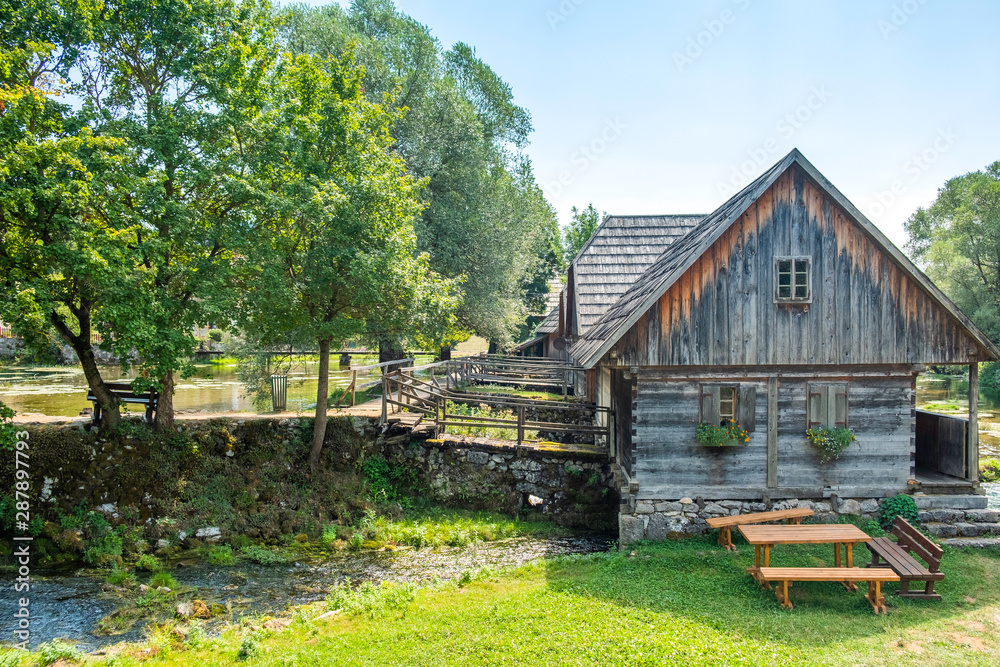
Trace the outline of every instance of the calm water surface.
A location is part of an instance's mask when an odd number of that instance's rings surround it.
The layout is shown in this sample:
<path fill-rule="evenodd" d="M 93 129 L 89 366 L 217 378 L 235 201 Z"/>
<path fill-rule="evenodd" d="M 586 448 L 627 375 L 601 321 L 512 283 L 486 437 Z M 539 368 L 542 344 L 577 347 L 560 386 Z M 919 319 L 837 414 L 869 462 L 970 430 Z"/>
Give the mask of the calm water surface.
<path fill-rule="evenodd" d="M 76 367 L 32 367 L 0 366 L 0 400 L 20 413 L 33 413 L 54 416 L 74 416 L 92 404 L 86 400 L 88 389 L 82 370 Z M 244 394 L 242 386 L 237 377 L 235 363 L 198 364 L 196 376 L 178 380 L 174 401 L 175 410 L 182 413 L 201 412 L 259 412 Z M 318 374 L 318 361 L 295 360 L 289 372 L 287 409 L 291 411 L 309 411 L 315 408 Z M 347 386 L 351 373 L 338 367 L 336 355 L 332 360 L 331 395 Z M 123 375 L 117 367 L 104 367 L 101 373 L 109 381 L 134 378 L 133 374 Z M 376 355 L 354 355 L 351 362 L 355 367 L 379 363 Z M 359 372 L 358 381 L 377 380 L 380 376 L 378 369 Z M 428 357 L 416 359 L 418 364 L 430 362 Z M 142 412 L 138 406 L 129 406 L 133 412 Z"/>

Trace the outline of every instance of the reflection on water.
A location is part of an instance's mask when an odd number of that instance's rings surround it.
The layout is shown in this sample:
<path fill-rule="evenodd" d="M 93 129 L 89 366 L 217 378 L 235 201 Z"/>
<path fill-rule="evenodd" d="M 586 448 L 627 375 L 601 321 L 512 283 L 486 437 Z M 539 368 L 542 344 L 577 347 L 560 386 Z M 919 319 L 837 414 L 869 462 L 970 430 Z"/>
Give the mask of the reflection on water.
<path fill-rule="evenodd" d="M 82 370 L 77 367 L 0 367 L 0 400 L 20 413 L 33 413 L 54 416 L 74 416 L 92 405 L 86 399 L 88 388 Z M 198 364 L 196 376 L 178 381 L 174 398 L 175 410 L 179 412 L 258 412 L 244 394 L 242 385 L 237 378 L 235 363 Z M 297 359 L 289 371 L 287 409 L 291 411 L 310 411 L 315 409 L 317 385 L 318 361 Z M 347 387 L 351 373 L 347 371 L 339 371 L 334 357 L 331 372 L 330 393 L 336 398 L 335 389 Z M 134 378 L 133 374 L 123 375 L 117 367 L 102 368 L 102 375 L 107 382 Z M 375 355 L 357 355 L 352 357 L 352 365 L 359 366 L 379 363 Z M 379 379 L 379 370 L 358 372 L 358 382 Z M 141 406 L 128 406 L 133 412 L 142 413 Z M 425 363 L 424 359 L 418 359 L 416 363 Z"/>
<path fill-rule="evenodd" d="M 917 381 L 917 408 L 923 408 L 930 403 L 933 411 L 960 416 L 968 416 L 968 380 L 961 377 L 934 375 L 923 375 Z M 993 456 L 1000 456 L 1000 392 L 994 389 L 980 388 L 978 401 L 980 442 L 980 457 Z"/>

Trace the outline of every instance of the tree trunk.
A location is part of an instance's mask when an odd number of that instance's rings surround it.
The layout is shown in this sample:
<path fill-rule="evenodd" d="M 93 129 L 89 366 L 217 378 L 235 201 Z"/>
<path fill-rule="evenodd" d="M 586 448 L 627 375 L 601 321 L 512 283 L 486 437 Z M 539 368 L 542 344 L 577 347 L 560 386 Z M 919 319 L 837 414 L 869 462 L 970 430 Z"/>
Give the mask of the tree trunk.
<path fill-rule="evenodd" d="M 447 361 L 451 360 L 452 352 L 452 348 L 450 344 L 446 344 L 441 347 L 440 352 L 440 361 Z"/>
<path fill-rule="evenodd" d="M 388 361 L 397 361 L 401 359 L 406 359 L 406 353 L 403 349 L 403 345 L 397 340 L 392 340 L 384 338 L 378 341 L 378 361 L 381 365 Z"/>
<path fill-rule="evenodd" d="M 173 373 L 170 372 L 161 377 L 161 383 L 162 387 L 158 396 L 158 400 L 156 412 L 154 418 L 154 426 L 157 431 L 166 431 L 174 428 L 174 411 L 173 407 L 174 379 Z"/>
<path fill-rule="evenodd" d="M 325 436 L 327 421 L 327 410 L 329 383 L 329 361 L 331 344 L 329 339 L 319 341 L 319 373 L 313 439 L 309 459 L 310 468 L 314 470 L 318 467 Z"/>
<path fill-rule="evenodd" d="M 498 345 L 493 341 L 490 341 L 489 344 L 488 350 L 488 354 L 497 354 L 499 349 Z"/>
<path fill-rule="evenodd" d="M 120 421 L 121 417 L 119 400 L 107 387 L 102 377 L 95 357 L 91 340 L 90 305 L 84 302 L 74 312 L 78 322 L 80 331 L 79 335 L 74 335 L 58 313 L 53 310 L 48 318 L 62 339 L 72 347 L 77 356 L 89 387 L 100 406 L 100 427 L 104 429 L 112 427 Z"/>

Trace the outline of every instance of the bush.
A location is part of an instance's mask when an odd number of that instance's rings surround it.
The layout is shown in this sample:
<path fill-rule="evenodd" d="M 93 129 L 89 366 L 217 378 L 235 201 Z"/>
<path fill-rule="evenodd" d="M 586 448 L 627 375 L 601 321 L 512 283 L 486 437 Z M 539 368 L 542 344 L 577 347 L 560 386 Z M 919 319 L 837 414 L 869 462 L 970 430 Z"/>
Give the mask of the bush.
<path fill-rule="evenodd" d="M 156 572 L 162 569 L 162 567 L 158 559 L 151 555 L 146 554 L 141 556 L 136 563 L 136 568 L 139 569 L 151 572 Z"/>
<path fill-rule="evenodd" d="M 107 583 L 117 586 L 131 587 L 136 581 L 128 571 L 116 567 L 106 579 Z"/>
<path fill-rule="evenodd" d="M 86 545 L 83 556 L 85 562 L 92 565 L 102 566 L 121 558 L 123 549 L 123 543 L 120 535 L 115 532 L 103 515 L 97 512 L 91 511 L 86 516 L 84 528 L 84 541 Z"/>
<path fill-rule="evenodd" d="M 1000 482 L 1000 460 L 993 458 L 980 462 L 980 481 L 988 483 L 996 482 Z"/>
<path fill-rule="evenodd" d="M 150 578 L 149 587 L 154 588 L 166 587 L 172 589 L 177 589 L 177 582 L 168 572 L 158 571 Z"/>
<path fill-rule="evenodd" d="M 207 556 L 208 562 L 213 565 L 233 565 L 236 561 L 233 550 L 230 546 L 214 546 L 209 549 Z"/>
<path fill-rule="evenodd" d="M 213 341 L 217 343 L 221 342 L 223 338 L 223 331 L 216 329 L 208 331 L 208 338 Z"/>
<path fill-rule="evenodd" d="M 416 587 L 413 583 L 399 583 L 384 581 L 379 584 L 365 582 L 353 589 L 349 578 L 331 588 L 326 600 L 328 607 L 333 610 L 340 609 L 343 613 L 352 615 L 367 614 L 372 617 L 385 611 L 402 609 L 415 599 Z"/>
<path fill-rule="evenodd" d="M 883 530 L 889 530 L 898 515 L 909 523 L 914 524 L 918 523 L 919 512 L 915 502 L 911 496 L 904 494 L 899 494 L 891 498 L 884 499 L 880 505 L 879 522 Z"/>
<path fill-rule="evenodd" d="M 15 412 L 2 402 L 0 402 L 0 449 L 7 450 L 14 450 L 16 443 L 16 430 L 12 423 Z"/>
<path fill-rule="evenodd" d="M 245 559 L 258 564 L 266 566 L 270 566 L 287 563 L 290 559 L 283 553 L 265 548 L 260 546 L 253 545 L 242 549 L 241 556 Z"/>
<path fill-rule="evenodd" d="M 60 660 L 82 661 L 85 655 L 74 646 L 65 643 L 59 640 L 54 640 L 41 644 L 38 648 L 39 660 L 39 664 L 44 667 Z"/>
<path fill-rule="evenodd" d="M 259 647 L 256 638 L 252 635 L 247 635 L 242 639 L 236 656 L 238 660 L 243 661 L 251 659 L 259 654 Z"/>

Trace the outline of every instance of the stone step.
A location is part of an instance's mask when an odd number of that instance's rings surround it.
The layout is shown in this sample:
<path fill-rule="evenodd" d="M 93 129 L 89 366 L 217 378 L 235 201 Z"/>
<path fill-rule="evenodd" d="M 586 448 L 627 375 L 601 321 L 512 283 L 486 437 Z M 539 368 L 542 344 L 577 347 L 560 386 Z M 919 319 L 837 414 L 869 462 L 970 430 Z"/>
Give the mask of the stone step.
<path fill-rule="evenodd" d="M 1000 538 L 953 538 L 944 540 L 940 544 L 952 547 L 967 548 L 987 548 L 1000 547 Z"/>
<path fill-rule="evenodd" d="M 932 535 L 939 538 L 945 538 L 962 537 L 969 538 L 983 536 L 991 536 L 1000 535 L 1000 524 L 996 523 L 982 523 L 960 522 L 952 524 L 931 522 L 924 524 L 924 528 Z"/>
<path fill-rule="evenodd" d="M 918 517 L 919 523 L 956 523 L 960 522 L 979 523 L 1000 523 L 1000 510 L 986 509 L 963 510 L 959 509 L 933 509 L 920 511 Z"/>
<path fill-rule="evenodd" d="M 984 495 L 929 495 L 913 494 L 913 498 L 918 508 L 922 510 L 939 509 L 949 509 L 962 510 L 983 509 L 987 508 L 988 498 Z"/>

